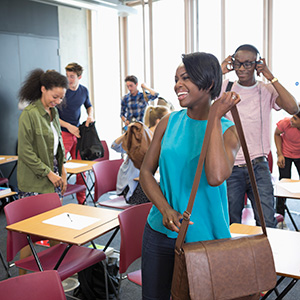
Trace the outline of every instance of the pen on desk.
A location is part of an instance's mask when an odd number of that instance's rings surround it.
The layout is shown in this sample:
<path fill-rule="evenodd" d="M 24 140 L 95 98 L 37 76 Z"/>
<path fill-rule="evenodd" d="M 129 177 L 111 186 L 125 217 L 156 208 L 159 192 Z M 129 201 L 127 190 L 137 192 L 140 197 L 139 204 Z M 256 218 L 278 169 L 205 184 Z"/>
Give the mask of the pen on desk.
<path fill-rule="evenodd" d="M 72 223 L 73 221 L 68 213 L 67 216 L 70 220 Z"/>

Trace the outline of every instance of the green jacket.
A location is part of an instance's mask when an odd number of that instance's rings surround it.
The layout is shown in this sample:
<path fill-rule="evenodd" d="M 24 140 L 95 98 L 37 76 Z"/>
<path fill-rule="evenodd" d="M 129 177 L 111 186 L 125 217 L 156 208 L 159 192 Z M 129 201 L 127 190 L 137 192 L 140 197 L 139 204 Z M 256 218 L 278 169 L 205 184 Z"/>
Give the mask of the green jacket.
<path fill-rule="evenodd" d="M 51 193 L 55 191 L 53 184 L 48 178 L 47 175 L 52 169 L 53 172 L 54 149 L 54 137 L 50 122 L 50 116 L 45 110 L 41 101 L 37 99 L 37 101 L 27 106 L 21 114 L 19 120 L 18 143 L 18 157 L 17 178 L 19 190 L 26 192 Z M 61 176 L 62 166 L 65 161 L 65 157 L 58 112 L 56 108 L 51 108 L 51 111 L 53 119 L 53 124 L 59 136 L 59 143 L 56 157 L 58 162 L 59 173 Z"/>

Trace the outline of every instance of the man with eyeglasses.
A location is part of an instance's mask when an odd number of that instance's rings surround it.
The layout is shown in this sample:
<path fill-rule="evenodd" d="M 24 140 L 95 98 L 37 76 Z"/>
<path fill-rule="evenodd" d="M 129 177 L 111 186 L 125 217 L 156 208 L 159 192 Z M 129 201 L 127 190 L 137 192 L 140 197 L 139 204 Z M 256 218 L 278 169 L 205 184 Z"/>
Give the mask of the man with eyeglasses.
<path fill-rule="evenodd" d="M 228 80 L 224 80 L 221 93 L 231 89 L 241 96 L 241 101 L 237 105 L 240 116 L 254 171 L 267 227 L 276 227 L 277 223 L 275 215 L 273 188 L 267 157 L 270 152 L 270 125 L 271 109 L 280 110 L 281 108 L 292 115 L 298 113 L 298 107 L 294 98 L 273 75 L 267 66 L 264 58 L 261 58 L 258 50 L 252 45 L 247 44 L 239 46 L 234 54 L 227 57 L 222 63 L 222 69 L 223 75 L 234 70 L 238 78 L 231 87 Z M 227 180 L 227 189 L 229 205 L 230 223 L 241 223 L 242 211 L 244 207 L 245 194 L 246 193 L 252 204 L 257 225 L 260 225 L 258 214 L 255 203 L 245 159 L 241 148 L 237 155 L 232 174 Z M 256 80 L 255 72 L 259 76 L 262 74 L 269 83 Z M 231 112 L 225 116 L 232 120 Z"/>

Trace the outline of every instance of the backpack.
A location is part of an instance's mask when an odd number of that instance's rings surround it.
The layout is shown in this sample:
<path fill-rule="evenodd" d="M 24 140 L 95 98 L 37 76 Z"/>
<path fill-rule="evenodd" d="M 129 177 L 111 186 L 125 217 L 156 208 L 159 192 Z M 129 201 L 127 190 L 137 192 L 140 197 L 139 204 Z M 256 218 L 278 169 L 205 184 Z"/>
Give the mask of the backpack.
<path fill-rule="evenodd" d="M 129 157 L 132 161 L 134 165 L 137 169 L 140 169 L 145 155 L 148 149 L 152 139 L 152 132 L 141 122 L 135 122 L 129 126 L 127 131 L 125 134 L 122 144 L 123 149 L 125 150 Z"/>
<path fill-rule="evenodd" d="M 80 134 L 80 138 L 77 138 L 76 155 L 78 150 L 82 160 L 94 160 L 98 158 L 100 158 L 104 156 L 104 149 L 102 144 L 97 133 L 95 125 L 95 122 L 89 124 L 89 127 L 86 127 L 85 124 L 87 122 L 83 122 L 79 127 Z"/>
<path fill-rule="evenodd" d="M 97 300 L 106 299 L 105 281 L 104 272 L 103 262 L 99 262 L 79 272 L 78 273 L 78 278 L 80 285 L 75 289 L 73 294 L 76 298 L 84 300 Z M 109 299 L 115 299 L 115 294 L 118 290 L 119 282 L 119 276 L 118 272 L 119 268 L 118 261 L 117 259 L 109 259 L 107 264 L 108 288 Z"/>

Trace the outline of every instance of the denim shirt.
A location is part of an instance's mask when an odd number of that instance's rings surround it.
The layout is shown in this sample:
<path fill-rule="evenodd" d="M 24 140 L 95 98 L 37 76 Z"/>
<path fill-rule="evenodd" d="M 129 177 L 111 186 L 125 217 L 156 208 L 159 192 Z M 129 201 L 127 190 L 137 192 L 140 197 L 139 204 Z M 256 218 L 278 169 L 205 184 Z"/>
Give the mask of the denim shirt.
<path fill-rule="evenodd" d="M 51 181 L 48 179 L 47 174 L 53 169 L 54 153 L 54 137 L 50 122 L 51 122 L 49 114 L 45 110 L 40 99 L 26 107 L 22 113 L 19 119 L 18 144 L 18 162 L 17 175 L 18 187 L 21 191 L 26 192 L 49 193 L 54 192 L 54 187 Z M 59 136 L 59 143 L 56 156 L 58 163 L 59 174 L 61 175 L 62 166 L 65 160 L 64 155 L 64 148 L 61 133 L 61 129 L 59 121 L 59 116 L 56 108 L 51 108 L 51 112 L 53 119 L 53 124 Z"/>

